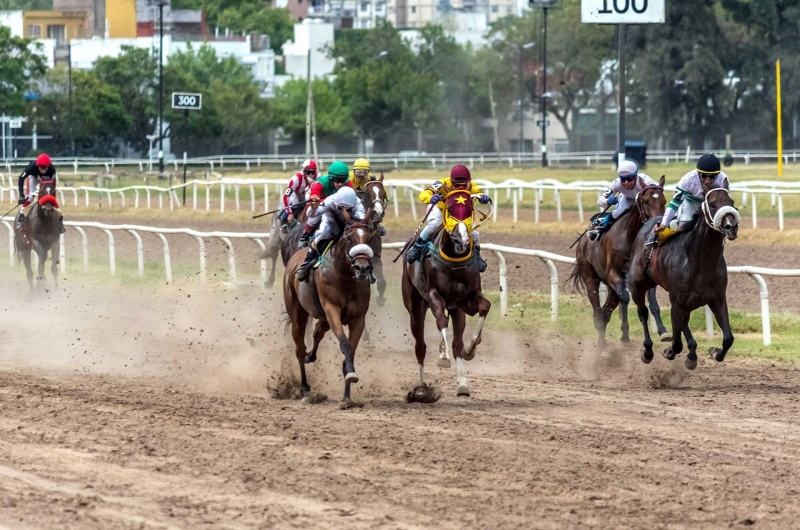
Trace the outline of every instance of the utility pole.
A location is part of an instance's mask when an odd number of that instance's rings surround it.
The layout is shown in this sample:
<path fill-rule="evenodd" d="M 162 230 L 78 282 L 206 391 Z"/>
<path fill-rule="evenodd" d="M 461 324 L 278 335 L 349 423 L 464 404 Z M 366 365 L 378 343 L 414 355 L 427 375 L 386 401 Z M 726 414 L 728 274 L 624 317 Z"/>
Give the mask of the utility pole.
<path fill-rule="evenodd" d="M 307 101 L 306 124 L 306 148 L 305 150 L 306 158 L 310 158 L 312 150 L 311 145 L 311 121 L 313 100 L 311 82 L 311 46 L 309 40 L 309 48 L 307 58 Z"/>
<path fill-rule="evenodd" d="M 164 133 L 163 120 L 164 95 L 163 88 L 163 58 L 164 54 L 163 41 L 164 33 L 163 10 L 165 5 L 169 5 L 167 0 L 160 0 L 158 4 L 159 10 L 159 106 L 158 133 L 159 151 L 158 155 L 159 159 L 159 173 L 163 175 L 164 169 L 164 163 L 163 140 Z"/>
<path fill-rule="evenodd" d="M 618 111 L 619 109 L 617 134 L 618 146 L 618 167 L 625 159 L 625 117 L 626 112 L 625 89 L 625 69 L 626 71 L 625 56 L 626 24 L 622 23 L 618 25 L 619 84 L 618 91 Z"/>
<path fill-rule="evenodd" d="M 529 42 L 519 47 L 519 70 L 518 74 L 519 78 L 519 120 L 520 124 L 519 139 L 519 157 L 520 163 L 525 153 L 524 134 L 524 83 L 523 60 L 523 51 L 534 46 L 535 42 Z"/>
<path fill-rule="evenodd" d="M 554 7 L 558 0 L 529 0 L 529 4 L 534 8 L 538 8 L 543 10 L 543 35 L 542 56 L 542 79 L 541 98 L 540 103 L 542 115 L 541 121 L 542 137 L 541 143 L 542 167 L 548 167 L 547 158 L 546 127 L 547 127 L 547 99 L 548 95 L 547 90 L 547 26 L 548 10 Z"/>
<path fill-rule="evenodd" d="M 68 54 L 67 53 L 68 61 L 68 83 L 69 127 L 71 153 L 74 158 L 76 155 L 76 151 L 75 147 L 73 123 L 74 122 L 73 115 L 72 88 L 72 73 L 71 50 L 71 42 L 67 44 Z"/>
<path fill-rule="evenodd" d="M 494 141 L 494 145 L 495 151 L 499 157 L 500 149 L 500 144 L 498 130 L 498 124 L 496 114 L 496 105 L 494 101 L 493 92 L 493 86 L 491 76 L 488 81 L 488 93 L 493 124 Z"/>

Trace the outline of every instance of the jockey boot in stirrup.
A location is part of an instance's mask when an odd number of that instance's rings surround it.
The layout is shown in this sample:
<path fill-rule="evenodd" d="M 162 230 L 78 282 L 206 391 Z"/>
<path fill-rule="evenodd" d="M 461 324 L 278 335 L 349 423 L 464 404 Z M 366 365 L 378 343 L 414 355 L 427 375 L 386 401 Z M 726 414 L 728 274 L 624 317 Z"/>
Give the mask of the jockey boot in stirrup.
<path fill-rule="evenodd" d="M 406 254 L 406 261 L 410 264 L 418 260 L 423 260 L 427 253 L 427 242 L 420 237 L 414 243 L 408 250 Z"/>
<path fill-rule="evenodd" d="M 21 230 L 25 219 L 23 212 L 20 209 L 16 222 L 16 228 L 17 230 Z"/>
<path fill-rule="evenodd" d="M 298 243 L 298 247 L 300 248 L 304 248 L 309 247 L 311 236 L 311 235 L 308 231 L 304 231 Z"/>
<path fill-rule="evenodd" d="M 473 251 L 478 262 L 479 268 L 479 272 L 484 273 L 487 268 L 487 264 L 480 254 L 480 245 L 474 245 Z"/>
<path fill-rule="evenodd" d="M 304 263 L 299 267 L 295 273 L 296 278 L 301 281 L 305 281 L 309 272 L 309 271 L 319 256 L 317 249 L 312 246 L 308 248 L 306 257 Z"/>
<path fill-rule="evenodd" d="M 590 241 L 594 242 L 595 241 L 599 238 L 600 234 L 599 230 L 593 229 L 595 230 L 590 230 L 586 233 Z"/>

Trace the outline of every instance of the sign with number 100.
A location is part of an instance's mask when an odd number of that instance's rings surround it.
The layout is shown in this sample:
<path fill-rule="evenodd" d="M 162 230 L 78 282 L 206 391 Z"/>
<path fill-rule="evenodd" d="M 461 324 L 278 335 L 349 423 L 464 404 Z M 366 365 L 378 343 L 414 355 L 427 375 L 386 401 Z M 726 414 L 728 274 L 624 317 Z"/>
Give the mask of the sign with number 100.
<path fill-rule="evenodd" d="M 581 0 L 581 7 L 582 23 L 630 24 L 665 23 L 665 0 Z"/>

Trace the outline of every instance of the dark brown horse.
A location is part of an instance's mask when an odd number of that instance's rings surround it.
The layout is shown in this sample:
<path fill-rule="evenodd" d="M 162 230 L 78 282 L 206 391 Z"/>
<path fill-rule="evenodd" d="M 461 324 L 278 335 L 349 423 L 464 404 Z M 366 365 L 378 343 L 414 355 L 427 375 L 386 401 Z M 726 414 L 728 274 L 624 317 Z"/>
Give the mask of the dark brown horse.
<path fill-rule="evenodd" d="M 615 308 L 620 305 L 620 311 L 622 335 L 621 342 L 626 343 L 630 342 L 628 317 L 628 306 L 630 299 L 627 288 L 626 276 L 629 269 L 633 242 L 644 222 L 664 212 L 666 202 L 663 187 L 666 179 L 662 176 L 658 185 L 645 186 L 641 181 L 642 190 L 636 197 L 635 206 L 614 223 L 609 230 L 596 241 L 591 241 L 587 238 L 582 238 L 576 250 L 576 261 L 573 267 L 568 281 L 572 280 L 576 290 L 581 291 L 581 281 L 592 306 L 594 323 L 599 334 L 598 347 L 602 350 L 606 345 L 606 329 Z M 671 339 L 662 321 L 654 288 L 648 294 L 650 309 L 656 321 L 658 332 L 664 342 Z M 605 302 L 601 307 L 599 289 L 601 281 L 608 287 L 608 294 Z"/>
<path fill-rule="evenodd" d="M 46 284 L 46 280 L 44 270 L 48 253 L 51 252 L 51 270 L 56 288 L 58 284 L 58 263 L 60 252 L 60 214 L 56 209 L 58 205 L 55 195 L 56 190 L 55 181 L 47 180 L 39 183 L 38 199 L 29 209 L 20 228 L 15 228 L 15 246 L 17 254 L 21 257 L 26 268 L 27 278 L 31 291 L 33 291 L 33 274 L 31 262 L 31 250 L 35 251 L 39 258 L 37 281 L 39 287 Z"/>
<path fill-rule="evenodd" d="M 386 282 L 382 265 L 382 239 L 377 226 L 383 221 L 387 199 L 387 195 L 383 185 L 384 176 L 382 171 L 378 180 L 370 181 L 365 184 L 362 190 L 357 190 L 357 195 L 361 201 L 366 211 L 366 220 L 372 227 L 373 235 L 369 243 L 374 255 L 373 260 L 374 274 L 377 280 L 376 285 L 378 293 L 376 304 L 381 308 L 385 303 Z"/>
<path fill-rule="evenodd" d="M 685 335 L 689 352 L 684 363 L 690 370 L 697 367 L 696 343 L 689 328 L 689 319 L 692 311 L 708 305 L 723 333 L 722 349 L 712 347 L 710 352 L 718 362 L 722 362 L 734 341 L 729 322 L 726 294 L 727 284 L 727 268 L 723 253 L 725 240 L 737 239 L 740 217 L 728 190 L 720 188 L 708 191 L 701 210 L 702 218 L 688 231 L 674 235 L 656 248 L 643 246 L 660 217 L 647 222 L 640 231 L 635 242 L 631 264 L 630 283 L 632 299 L 637 306 L 639 318 L 644 328 L 644 348 L 641 355 L 643 362 L 649 363 L 653 360 L 652 342 L 647 324 L 647 310 L 644 304 L 645 294 L 658 284 L 670 294 L 673 335 L 672 345 L 661 353 L 671 361 L 683 350 L 681 332 Z"/>
<path fill-rule="evenodd" d="M 419 368 L 419 385 L 424 386 L 424 362 L 427 349 L 424 336 L 425 317 L 429 308 L 432 312 L 442 339 L 440 346 L 440 367 L 450 367 L 449 346 L 447 335 L 448 313 L 453 325 L 452 356 L 456 359 L 457 371 L 457 396 L 470 396 L 463 361 L 474 359 L 477 346 L 480 342 L 483 325 L 492 305 L 483 295 L 481 289 L 481 277 L 477 260 L 472 250 L 473 242 L 466 222 L 473 217 L 473 199 L 467 191 L 455 190 L 445 198 L 447 211 L 456 223 L 449 232 L 445 227 L 435 238 L 428 258 L 409 264 L 403 259 L 404 268 L 402 282 L 402 292 L 404 304 L 410 316 L 410 326 L 415 342 L 415 353 Z M 466 325 L 466 315 L 472 316 L 479 315 L 478 327 L 469 344 L 465 349 L 463 338 Z"/>
<path fill-rule="evenodd" d="M 328 330 L 332 330 L 339 341 L 340 349 L 344 356 L 342 367 L 345 382 L 344 401 L 347 406 L 352 404 L 350 397 L 350 385 L 359 381 L 354 364 L 355 353 L 363 332 L 371 294 L 369 278 L 372 267 L 372 252 L 368 244 L 372 235 L 368 224 L 358 222 L 347 224 L 343 234 L 323 258 L 319 267 L 313 270 L 306 281 L 299 281 L 294 274 L 305 258 L 306 250 L 301 248 L 289 259 L 284 276 L 284 298 L 301 374 L 301 395 L 306 396 L 311 391 L 306 376 L 305 364 L 316 362 L 319 344 Z M 318 319 L 313 335 L 313 350 L 307 354 L 304 338 L 309 317 Z M 345 334 L 344 325 L 349 328 L 349 336 Z"/>

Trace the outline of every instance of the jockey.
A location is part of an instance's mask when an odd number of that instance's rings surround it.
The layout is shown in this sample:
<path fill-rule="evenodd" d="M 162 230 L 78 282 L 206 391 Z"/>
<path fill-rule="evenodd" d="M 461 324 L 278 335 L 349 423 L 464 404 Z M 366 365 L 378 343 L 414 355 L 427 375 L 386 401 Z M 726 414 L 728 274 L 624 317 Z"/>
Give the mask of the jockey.
<path fill-rule="evenodd" d="M 349 178 L 349 171 L 345 163 L 338 161 L 331 164 L 328 170 L 328 174 L 317 179 L 311 186 L 309 196 L 311 210 L 317 209 L 321 201 L 334 194 L 342 187 L 347 187 L 352 188 L 352 183 Z M 309 218 L 305 225 L 304 232 L 299 242 L 299 247 L 304 247 L 308 246 L 311 235 L 319 226 L 322 220 L 321 216 L 314 217 L 309 214 Z"/>
<path fill-rule="evenodd" d="M 285 209 L 280 215 L 281 230 L 285 233 L 288 231 L 288 225 L 293 222 L 294 218 L 298 216 L 302 213 L 304 206 L 298 204 L 304 200 L 306 191 L 316 180 L 319 176 L 316 164 L 314 160 L 307 160 L 303 162 L 302 171 L 294 175 L 290 180 L 286 190 L 283 196 L 283 202 Z"/>
<path fill-rule="evenodd" d="M 676 186 L 676 191 L 672 200 L 668 205 L 661 222 L 654 227 L 654 231 L 647 240 L 646 247 L 662 242 L 675 233 L 684 231 L 693 226 L 695 217 L 700 215 L 701 206 L 706 194 L 711 190 L 720 188 L 729 189 L 729 180 L 726 174 L 722 172 L 719 159 L 714 154 L 704 154 L 698 161 L 696 168 L 683 176 Z"/>
<path fill-rule="evenodd" d="M 593 229 L 588 232 L 589 240 L 594 241 L 635 204 L 636 195 L 646 186 L 658 186 L 657 182 L 644 173 L 639 173 L 635 162 L 626 160 L 620 164 L 618 171 L 618 177 L 601 196 L 597 202 L 598 206 L 605 209 L 613 205 L 617 205 L 615 209 L 596 218 L 593 224 Z M 620 193 L 619 199 L 615 194 Z"/>
<path fill-rule="evenodd" d="M 18 178 L 19 197 L 18 204 L 23 206 L 18 215 L 16 222 L 16 228 L 21 229 L 24 219 L 24 209 L 28 207 L 34 199 L 37 185 L 43 180 L 51 180 L 56 181 L 57 177 L 55 168 L 52 164 L 50 158 L 47 154 L 42 153 L 36 159 L 27 165 Z M 59 224 L 61 233 L 65 233 L 66 231 L 63 225 L 63 216 L 59 213 Z"/>
<path fill-rule="evenodd" d="M 369 160 L 363 158 L 358 158 L 353 165 L 353 170 L 350 171 L 349 176 L 350 180 L 353 184 L 354 190 L 363 191 L 365 186 L 368 182 L 376 180 L 375 176 L 371 173 Z M 385 236 L 386 232 L 382 225 L 378 224 L 378 231 L 381 237 Z"/>
<path fill-rule="evenodd" d="M 456 165 L 451 170 L 450 177 L 441 179 L 422 191 L 419 197 L 420 201 L 426 204 L 430 204 L 427 225 L 420 234 L 418 239 L 408 251 L 406 255 L 407 262 L 411 263 L 425 257 L 428 241 L 442 224 L 442 215 L 445 205 L 443 200 L 448 193 L 454 190 L 464 190 L 473 195 L 480 195 L 479 200 L 482 204 L 490 203 L 490 197 L 482 192 L 480 188 L 472 181 L 469 169 L 463 165 Z M 473 230 L 471 234 L 474 245 L 473 249 L 478 260 L 480 272 L 485 272 L 487 265 L 480 255 L 480 242 L 478 230 Z"/>
<path fill-rule="evenodd" d="M 342 186 L 332 195 L 327 198 L 317 207 L 313 208 L 309 216 L 310 219 L 321 219 L 320 229 L 315 233 L 313 242 L 309 248 L 304 262 L 298 269 L 295 274 L 300 281 L 304 281 L 310 269 L 327 248 L 340 237 L 347 222 L 343 212 L 347 211 L 350 221 L 364 221 L 366 213 L 361 201 L 357 197 L 355 191 L 350 187 Z M 375 278 L 371 276 L 371 283 L 375 283 Z"/>

